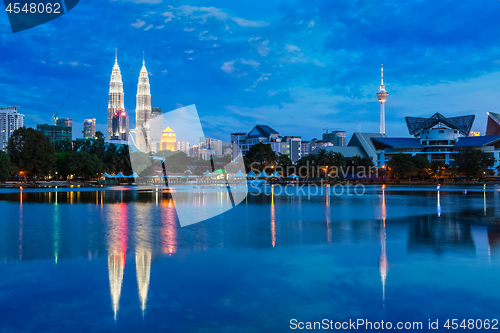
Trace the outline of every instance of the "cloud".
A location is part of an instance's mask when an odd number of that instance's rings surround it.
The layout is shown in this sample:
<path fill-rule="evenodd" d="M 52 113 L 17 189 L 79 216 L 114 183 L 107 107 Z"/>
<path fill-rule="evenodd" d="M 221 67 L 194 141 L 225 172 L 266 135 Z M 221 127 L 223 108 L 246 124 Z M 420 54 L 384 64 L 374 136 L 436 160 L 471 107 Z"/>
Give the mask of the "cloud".
<path fill-rule="evenodd" d="M 188 51 L 184 51 L 184 53 L 190 54 L 194 52 L 193 50 L 186 50 Z"/>
<path fill-rule="evenodd" d="M 164 28 L 164 25 L 159 25 L 161 26 L 157 26 L 156 29 L 160 29 Z"/>
<path fill-rule="evenodd" d="M 251 59 L 249 60 L 241 59 L 240 63 L 241 62 L 243 64 L 252 66 L 254 69 L 258 69 L 256 68 L 261 64 L 259 63 L 258 62 Z"/>
<path fill-rule="evenodd" d="M 270 40 L 260 41 L 263 39 L 260 37 L 256 37 L 254 38 L 250 38 L 248 41 L 257 51 L 260 55 L 265 56 L 266 56 L 269 54 L 270 48 L 268 47 L 269 41 Z"/>
<path fill-rule="evenodd" d="M 161 15 L 166 17 L 166 18 L 164 22 L 166 23 L 172 21 L 172 17 L 173 18 L 175 17 L 173 13 L 171 11 L 167 11 L 165 12 Z"/>
<path fill-rule="evenodd" d="M 150 30 L 153 26 L 153 24 L 151 24 L 147 26 L 144 30 L 145 31 L 146 31 Z"/>
<path fill-rule="evenodd" d="M 131 26 L 135 28 L 139 28 L 145 25 L 146 24 L 145 21 L 143 21 L 139 19 L 137 19 L 136 22 L 131 24 Z"/>
<path fill-rule="evenodd" d="M 286 51 L 291 53 L 295 52 L 299 52 L 301 51 L 299 47 L 293 45 L 287 44 L 285 47 L 285 49 Z"/>
<path fill-rule="evenodd" d="M 195 30 L 195 28 L 189 28 L 185 27 L 183 30 L 187 32 L 190 32 Z"/>
<path fill-rule="evenodd" d="M 212 35 L 207 35 L 208 33 L 208 31 L 204 31 L 199 34 L 199 40 L 217 40 L 218 38 Z"/>
<path fill-rule="evenodd" d="M 235 65 L 235 60 L 231 60 L 233 61 L 226 62 L 225 61 L 221 67 L 221 70 L 225 72 L 230 74 L 234 72 L 236 68 L 235 69 L 234 63 Z"/>
<path fill-rule="evenodd" d="M 138 3 L 157 4 L 158 4 L 162 2 L 162 0 L 130 0 L 131 2 Z"/>
<path fill-rule="evenodd" d="M 309 28 L 311 28 L 315 26 L 315 21 L 313 20 L 311 20 L 308 25 Z"/>
<path fill-rule="evenodd" d="M 240 18 L 234 17 L 233 16 L 232 20 L 240 26 L 245 27 L 263 27 L 269 25 L 269 23 L 268 22 L 260 21 L 252 21 Z"/>
<path fill-rule="evenodd" d="M 168 72 L 168 70 L 164 69 L 166 70 L 162 70 L 163 75 L 164 74 L 167 74 Z"/>
<path fill-rule="evenodd" d="M 69 62 L 68 64 L 72 66 L 78 66 L 79 64 L 79 63 L 75 61 L 76 62 Z"/>

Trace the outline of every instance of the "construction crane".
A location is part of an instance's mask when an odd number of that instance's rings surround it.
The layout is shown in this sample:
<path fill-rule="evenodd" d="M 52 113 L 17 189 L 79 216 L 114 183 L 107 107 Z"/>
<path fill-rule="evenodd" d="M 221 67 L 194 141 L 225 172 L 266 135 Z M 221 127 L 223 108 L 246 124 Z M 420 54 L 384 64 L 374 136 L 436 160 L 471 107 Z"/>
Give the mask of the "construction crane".
<path fill-rule="evenodd" d="M 52 112 L 52 117 L 54 120 L 54 125 L 57 125 L 58 115 L 58 114 L 57 112 L 54 116 L 54 112 Z M 65 103 L 63 102 L 60 108 L 61 109 L 62 109 Z M 69 93 L 66 98 L 67 100 L 71 94 L 72 93 Z"/>
<path fill-rule="evenodd" d="M 54 125 L 58 124 L 57 123 L 58 117 L 57 118 L 58 113 L 57 112 L 54 116 L 54 112 L 52 112 L 52 117 L 54 120 Z"/>

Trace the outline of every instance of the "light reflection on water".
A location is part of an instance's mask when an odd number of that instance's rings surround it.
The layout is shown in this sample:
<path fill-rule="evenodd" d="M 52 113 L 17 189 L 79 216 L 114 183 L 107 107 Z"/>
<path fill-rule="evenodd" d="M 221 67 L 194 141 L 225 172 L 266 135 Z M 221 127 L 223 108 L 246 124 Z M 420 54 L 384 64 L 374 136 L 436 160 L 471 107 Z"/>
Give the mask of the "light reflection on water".
<path fill-rule="evenodd" d="M 182 228 L 178 224 L 174 201 L 163 192 L 115 191 L 67 191 L 48 192 L 23 190 L 0 193 L 0 207 L 5 218 L 0 222 L 0 257 L 4 263 L 0 284 L 11 290 L 0 295 L 3 304 L 17 304 L 17 299 L 25 299 L 41 315 L 33 318 L 36 325 L 65 329 L 65 321 L 81 322 L 80 314 L 99 323 L 93 330 L 106 331 L 113 329 L 131 330 L 173 327 L 183 331 L 197 331 L 203 328 L 234 330 L 244 328 L 250 331 L 287 331 L 289 318 L 303 316 L 302 320 L 320 320 L 324 317 L 341 320 L 352 316 L 392 320 L 415 319 L 426 321 L 428 316 L 441 317 L 461 311 L 450 292 L 457 290 L 476 307 L 475 311 L 485 317 L 500 310 L 496 304 L 500 296 L 492 284 L 500 275 L 496 264 L 500 252 L 499 193 L 496 188 L 471 188 L 467 191 L 431 188 L 405 192 L 398 188 L 374 186 L 364 196 L 338 197 L 329 192 L 313 197 L 275 195 L 275 188 L 269 188 L 269 195 L 250 196 L 233 210 L 210 220 Z M 18 311 L 27 311 L 22 303 L 15 306 L 16 312 L 0 314 L 2 328 L 29 330 Z M 59 315 L 36 301 L 36 289 L 50 286 L 55 296 L 48 301 L 54 306 L 66 304 Z M 223 201 L 216 194 L 202 193 L 191 198 L 197 206 Z M 418 299 L 408 285 L 443 298 Z M 66 294 L 82 289 L 96 291 L 69 302 Z M 106 256 L 109 284 L 102 286 L 103 262 Z M 75 264 L 85 268 L 89 281 L 81 280 Z M 377 279 L 372 275 L 378 261 Z"/>

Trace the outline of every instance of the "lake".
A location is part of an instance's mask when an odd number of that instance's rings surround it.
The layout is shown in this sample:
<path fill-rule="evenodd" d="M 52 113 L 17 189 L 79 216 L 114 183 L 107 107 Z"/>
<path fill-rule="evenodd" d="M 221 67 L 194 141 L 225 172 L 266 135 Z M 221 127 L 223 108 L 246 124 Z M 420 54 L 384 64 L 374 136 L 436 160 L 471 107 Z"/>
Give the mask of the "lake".
<path fill-rule="evenodd" d="M 389 186 L 367 185 L 363 195 L 347 194 L 335 195 L 333 187 L 312 195 L 304 195 L 299 191 L 286 194 L 270 187 L 251 193 L 235 208 L 208 220 L 183 227 L 179 223 L 174 203 L 167 193 L 129 188 L 0 189 L 0 332 L 157 332 L 290 332 L 292 319 L 296 323 L 319 322 L 325 319 L 337 322 L 361 319 L 373 322 L 422 322 L 424 332 L 430 321 L 437 321 L 441 331 L 447 319 L 499 320 L 500 312 L 500 289 L 496 285 L 500 279 L 500 188 L 496 186 Z M 197 205 L 204 206 L 201 193 Z"/>

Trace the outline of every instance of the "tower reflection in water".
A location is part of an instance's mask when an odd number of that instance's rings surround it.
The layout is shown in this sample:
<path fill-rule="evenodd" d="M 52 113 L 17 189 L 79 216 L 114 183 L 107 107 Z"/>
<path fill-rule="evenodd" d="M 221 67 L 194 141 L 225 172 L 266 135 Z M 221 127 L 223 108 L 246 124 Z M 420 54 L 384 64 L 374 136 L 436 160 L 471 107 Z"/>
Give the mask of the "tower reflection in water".
<path fill-rule="evenodd" d="M 380 233 L 381 241 L 381 255 L 379 263 L 379 269 L 382 282 L 383 301 L 383 305 L 385 308 L 385 286 L 388 268 L 388 263 L 386 253 L 386 228 L 385 224 L 386 220 L 386 214 L 385 191 L 385 184 L 382 187 L 382 225 Z"/>
<path fill-rule="evenodd" d="M 134 222 L 135 253 L 136 273 L 139 297 L 143 317 L 145 315 L 146 305 L 149 290 L 151 266 L 152 246 L 153 242 L 152 237 L 152 220 L 150 217 L 150 208 L 146 205 L 137 206 L 137 216 Z"/>
<path fill-rule="evenodd" d="M 112 305 L 115 321 L 118 313 L 122 286 L 128 238 L 128 209 L 125 203 L 119 203 L 111 206 L 109 210 L 108 223 L 108 234 L 107 238 L 108 252 L 108 270 Z"/>

